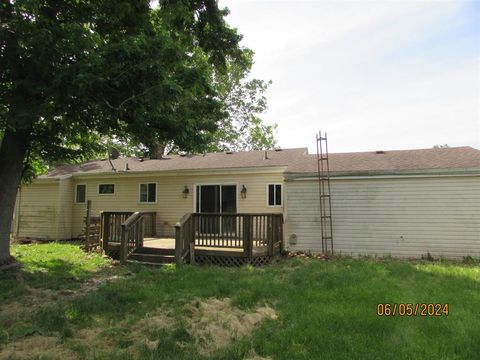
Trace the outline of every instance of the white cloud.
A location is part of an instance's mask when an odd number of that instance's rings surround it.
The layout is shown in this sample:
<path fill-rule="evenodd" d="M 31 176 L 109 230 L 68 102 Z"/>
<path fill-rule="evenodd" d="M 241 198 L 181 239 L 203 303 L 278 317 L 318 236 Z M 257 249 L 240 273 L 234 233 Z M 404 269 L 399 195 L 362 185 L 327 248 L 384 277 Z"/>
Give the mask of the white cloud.
<path fill-rule="evenodd" d="M 308 146 L 313 151 L 315 131 L 328 130 L 331 151 L 350 151 L 431 147 L 435 144 L 466 145 L 480 147 L 479 68 L 479 48 L 472 45 L 471 37 L 479 41 L 479 32 L 472 34 L 461 30 L 464 23 L 462 2 L 268 2 L 220 1 L 232 10 L 228 19 L 244 36 L 244 44 L 256 52 L 253 76 L 274 81 L 268 94 L 269 110 L 264 116 L 266 120 L 279 123 L 279 138 L 281 147 Z"/>

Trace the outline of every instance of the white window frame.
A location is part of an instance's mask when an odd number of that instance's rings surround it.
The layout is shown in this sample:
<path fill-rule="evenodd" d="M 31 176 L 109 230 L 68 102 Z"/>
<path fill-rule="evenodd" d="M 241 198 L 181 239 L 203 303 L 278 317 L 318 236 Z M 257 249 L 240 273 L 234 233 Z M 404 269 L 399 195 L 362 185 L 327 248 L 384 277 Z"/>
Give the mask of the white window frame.
<path fill-rule="evenodd" d="M 75 199 L 74 203 L 77 204 L 83 204 L 87 203 L 87 184 L 85 183 L 77 183 L 75 186 Z M 85 201 L 83 202 L 78 202 L 77 200 L 78 196 L 77 198 L 78 186 L 80 185 L 84 185 L 85 187 Z"/>
<path fill-rule="evenodd" d="M 278 208 L 283 207 L 284 194 L 283 185 L 282 183 L 269 183 L 267 184 L 266 185 L 266 206 L 270 208 Z M 269 187 L 270 185 L 277 186 L 275 185 L 280 185 L 281 191 L 281 200 L 280 205 L 269 205 Z M 276 201 L 276 193 L 274 188 L 274 204 Z"/>
<path fill-rule="evenodd" d="M 115 183 L 105 182 L 103 183 L 98 183 L 97 190 L 97 194 L 100 196 L 114 196 L 116 193 L 116 185 Z M 100 193 L 100 186 L 103 185 L 113 185 L 114 187 L 114 192 L 112 193 Z"/>
<path fill-rule="evenodd" d="M 141 204 L 157 204 L 158 194 L 158 183 L 156 182 L 145 182 L 143 183 L 139 183 L 138 190 L 138 203 Z M 148 185 L 151 184 L 155 184 L 155 190 L 156 188 L 155 195 L 155 201 L 153 202 L 148 201 Z M 141 201 L 141 185 L 147 185 L 147 201 Z"/>

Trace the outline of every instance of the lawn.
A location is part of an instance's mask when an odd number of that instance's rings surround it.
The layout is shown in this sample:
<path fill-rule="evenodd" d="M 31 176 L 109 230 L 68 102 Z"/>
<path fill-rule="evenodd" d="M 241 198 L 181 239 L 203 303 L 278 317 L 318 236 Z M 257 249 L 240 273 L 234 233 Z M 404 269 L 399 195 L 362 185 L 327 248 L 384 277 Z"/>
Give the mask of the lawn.
<path fill-rule="evenodd" d="M 475 359 L 480 355 L 480 266 L 478 262 L 467 264 L 443 261 L 398 261 L 390 259 L 359 259 L 339 258 L 326 261 L 306 258 L 284 259 L 273 265 L 260 268 L 231 268 L 182 266 L 146 267 L 139 265 L 118 266 L 98 255 L 86 255 L 76 245 L 59 244 L 13 246 L 14 255 L 24 264 L 22 271 L 0 274 L 1 305 L 0 312 L 0 358 L 10 358 L 147 359 L 313 359 Z M 377 303 L 449 303 L 449 316 L 377 316 Z"/>

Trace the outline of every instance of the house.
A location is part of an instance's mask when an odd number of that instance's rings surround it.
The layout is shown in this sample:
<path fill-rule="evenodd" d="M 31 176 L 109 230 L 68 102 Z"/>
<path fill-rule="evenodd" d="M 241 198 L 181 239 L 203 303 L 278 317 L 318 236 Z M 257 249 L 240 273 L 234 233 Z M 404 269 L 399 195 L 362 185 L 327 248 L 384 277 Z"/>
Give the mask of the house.
<path fill-rule="evenodd" d="M 154 223 L 149 225 L 155 237 L 170 238 L 175 235 L 175 226 L 186 213 L 284 214 L 283 244 L 288 250 L 321 252 L 317 155 L 309 154 L 306 148 L 259 151 L 212 153 L 201 155 L 173 155 L 160 159 L 119 158 L 114 160 L 97 160 L 78 165 L 60 166 L 19 190 L 12 233 L 17 238 L 67 239 L 77 237 L 83 232 L 86 201 L 91 199 L 92 213 L 122 211 L 156 212 Z M 350 255 L 390 255 L 398 257 L 419 257 L 426 254 L 455 258 L 466 256 L 480 257 L 480 151 L 470 147 L 329 154 L 331 184 L 334 252 Z"/>

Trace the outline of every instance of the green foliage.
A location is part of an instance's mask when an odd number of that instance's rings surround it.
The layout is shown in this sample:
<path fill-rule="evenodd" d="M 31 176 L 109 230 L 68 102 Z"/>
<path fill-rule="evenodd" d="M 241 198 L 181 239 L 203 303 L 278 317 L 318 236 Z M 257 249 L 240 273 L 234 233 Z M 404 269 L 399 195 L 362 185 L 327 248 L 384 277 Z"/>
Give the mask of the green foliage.
<path fill-rule="evenodd" d="M 276 146 L 275 132 L 278 124 L 269 125 L 263 122 L 259 116 L 267 109 L 267 101 L 265 93 L 271 83 L 256 79 L 248 80 L 253 61 L 253 51 L 245 50 L 240 61 L 233 61 L 227 64 L 227 70 L 216 78 L 216 87 L 225 105 L 225 109 L 230 117 L 221 121 L 217 130 L 214 134 L 214 138 L 209 151 L 235 151 L 248 150 L 271 149 Z"/>
<path fill-rule="evenodd" d="M 37 159 L 48 165 L 59 161 L 76 162 L 95 156 L 105 148 L 99 138 L 125 139 L 148 147 L 155 143 L 172 141 L 178 148 L 189 151 L 204 151 L 220 122 L 228 116 L 213 84 L 214 74 L 224 72 L 227 64 L 241 57 L 244 51 L 238 44 L 242 37 L 223 20 L 228 11 L 219 9 L 216 1 L 207 0 L 161 1 L 157 9 L 150 8 L 148 0 L 96 1 L 92 2 L 64 0 L 48 1 L 17 0 L 0 2 L 0 132 L 24 130 L 27 134 L 28 154 L 24 174 L 27 179 L 38 170 Z"/>

